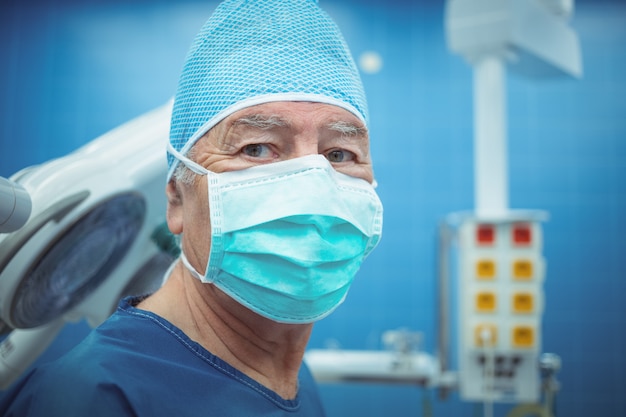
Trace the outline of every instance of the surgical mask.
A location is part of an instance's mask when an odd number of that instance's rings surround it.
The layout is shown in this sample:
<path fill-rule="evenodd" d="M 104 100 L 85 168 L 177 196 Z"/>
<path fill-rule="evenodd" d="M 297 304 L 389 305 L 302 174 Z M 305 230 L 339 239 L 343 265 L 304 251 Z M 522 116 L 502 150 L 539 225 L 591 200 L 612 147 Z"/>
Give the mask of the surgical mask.
<path fill-rule="evenodd" d="M 264 317 L 283 323 L 310 323 L 327 316 L 342 303 L 363 260 L 379 242 L 382 231 L 382 204 L 372 186 L 365 180 L 338 173 L 322 155 L 314 155 L 253 167 L 238 171 L 214 173 L 178 154 L 178 158 L 195 172 L 207 176 L 211 229 L 211 246 L 207 270 L 203 276 L 188 261 L 183 250 L 181 260 L 191 274 L 203 282 L 213 284 L 240 303 Z"/>

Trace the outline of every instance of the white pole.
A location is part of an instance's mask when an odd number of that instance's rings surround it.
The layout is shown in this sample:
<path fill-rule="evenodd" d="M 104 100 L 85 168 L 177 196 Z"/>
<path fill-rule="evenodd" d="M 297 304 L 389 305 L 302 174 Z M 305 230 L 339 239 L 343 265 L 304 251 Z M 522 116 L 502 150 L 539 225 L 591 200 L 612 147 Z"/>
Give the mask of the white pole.
<path fill-rule="evenodd" d="M 505 65 L 501 58 L 496 55 L 485 55 L 474 63 L 474 136 L 475 202 L 476 214 L 480 217 L 500 217 L 506 215 L 508 208 L 508 189 L 506 119 L 505 70 Z"/>

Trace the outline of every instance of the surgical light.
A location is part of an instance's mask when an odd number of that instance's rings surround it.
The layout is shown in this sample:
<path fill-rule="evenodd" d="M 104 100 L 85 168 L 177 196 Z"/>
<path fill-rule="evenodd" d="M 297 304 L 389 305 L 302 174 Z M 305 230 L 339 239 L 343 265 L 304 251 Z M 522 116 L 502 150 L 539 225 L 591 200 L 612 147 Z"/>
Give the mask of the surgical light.
<path fill-rule="evenodd" d="M 145 214 L 146 204 L 140 193 L 125 193 L 106 200 L 87 213 L 67 230 L 58 240 L 52 243 L 47 251 L 35 262 L 17 287 L 10 312 L 10 320 L 17 328 L 30 328 L 42 325 L 70 310 L 91 293 L 101 284 L 124 256 L 140 230 Z"/>
<path fill-rule="evenodd" d="M 9 178 L 10 190 L 24 190 L 33 206 L 20 225 L 0 230 L 0 334 L 5 335 L 0 343 L 0 389 L 7 388 L 41 354 L 67 322 L 84 320 L 93 328 L 109 317 L 123 296 L 153 293 L 161 284 L 167 269 L 177 255 L 177 243 L 165 225 L 165 191 L 167 165 L 165 155 L 172 106 L 171 102 L 132 120 L 95 139 L 66 156 L 24 169 Z M 13 200 L 2 197 L 0 202 L 1 225 L 7 212 L 14 218 L 15 206 Z"/>

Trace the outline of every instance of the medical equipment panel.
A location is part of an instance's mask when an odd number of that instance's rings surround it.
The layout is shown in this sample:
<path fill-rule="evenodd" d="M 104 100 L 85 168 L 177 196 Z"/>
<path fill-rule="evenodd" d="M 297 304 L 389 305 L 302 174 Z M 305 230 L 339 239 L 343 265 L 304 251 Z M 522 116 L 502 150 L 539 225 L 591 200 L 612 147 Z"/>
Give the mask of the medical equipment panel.
<path fill-rule="evenodd" d="M 545 261 L 542 255 L 542 228 L 536 216 L 513 214 L 502 218 L 490 219 L 465 216 L 458 225 L 458 324 L 457 328 L 458 336 L 459 389 L 463 399 L 473 401 L 537 402 L 540 391 L 539 358 L 541 352 L 541 324 L 544 300 L 542 286 L 545 275 Z"/>

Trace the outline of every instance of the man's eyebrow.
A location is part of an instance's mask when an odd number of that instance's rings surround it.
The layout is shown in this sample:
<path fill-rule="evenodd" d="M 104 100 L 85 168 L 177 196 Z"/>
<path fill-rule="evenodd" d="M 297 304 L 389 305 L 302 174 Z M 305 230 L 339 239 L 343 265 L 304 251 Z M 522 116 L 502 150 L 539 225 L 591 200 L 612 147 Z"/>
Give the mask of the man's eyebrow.
<path fill-rule="evenodd" d="M 328 129 L 341 133 L 343 136 L 354 137 L 363 136 L 367 136 L 367 128 L 363 126 L 360 126 L 350 122 L 342 121 L 336 121 L 327 125 Z"/>
<path fill-rule="evenodd" d="M 278 116 L 261 114 L 250 114 L 237 119 L 233 122 L 233 126 L 237 126 L 242 125 L 253 127 L 258 129 L 265 130 L 280 127 L 280 128 L 289 126 L 287 122 Z"/>

